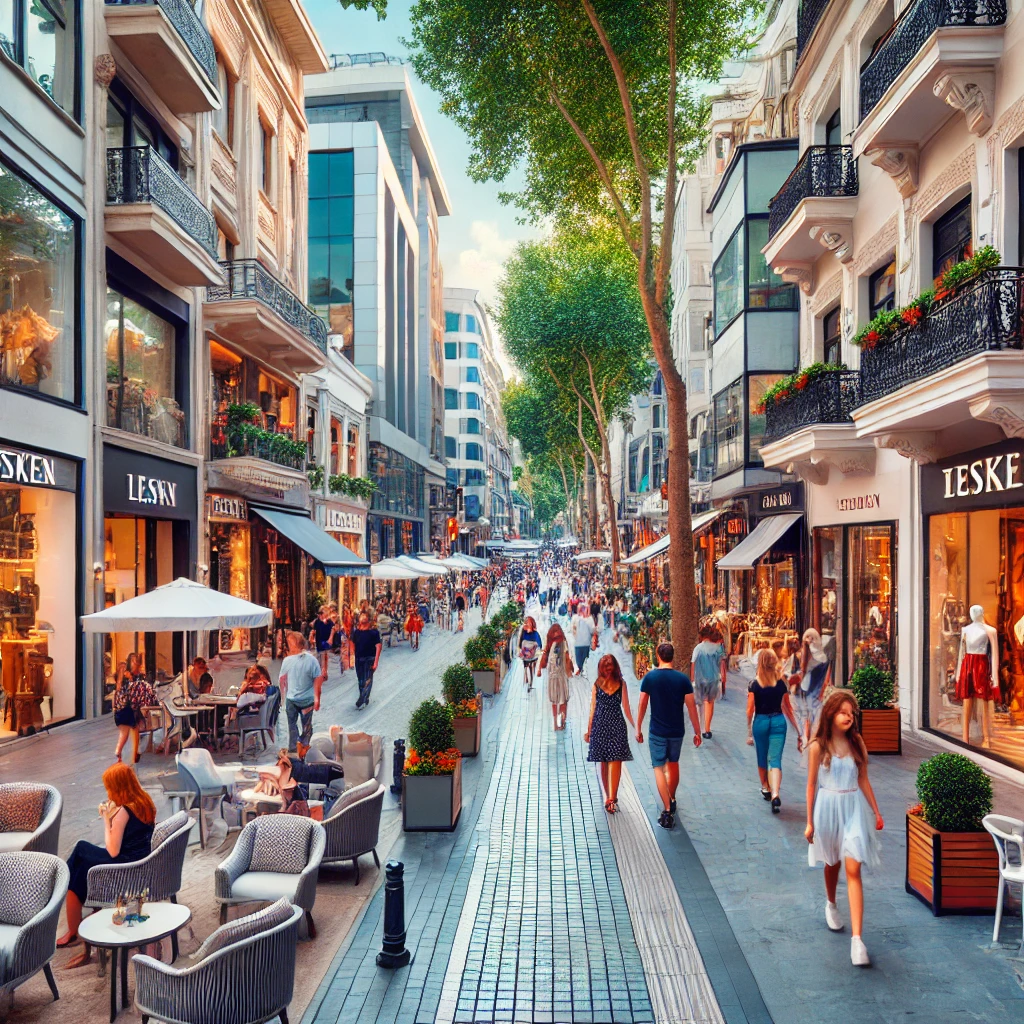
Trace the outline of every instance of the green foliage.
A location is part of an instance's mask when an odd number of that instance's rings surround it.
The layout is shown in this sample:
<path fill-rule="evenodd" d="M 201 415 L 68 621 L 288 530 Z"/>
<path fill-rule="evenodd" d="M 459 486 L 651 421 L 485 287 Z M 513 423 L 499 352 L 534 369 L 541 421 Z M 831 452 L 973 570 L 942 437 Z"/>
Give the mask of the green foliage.
<path fill-rule="evenodd" d="M 867 664 L 855 670 L 849 679 L 849 686 L 856 698 L 861 710 L 880 710 L 890 707 L 895 698 L 895 686 L 893 674 L 873 665 Z"/>
<path fill-rule="evenodd" d="M 483 636 L 479 633 L 469 638 L 464 645 L 464 658 L 472 671 L 486 671 L 495 668 L 496 659 L 496 641 L 487 636 Z"/>
<path fill-rule="evenodd" d="M 316 490 L 320 490 L 324 482 L 324 470 L 322 466 L 312 463 L 307 465 L 307 475 L 311 487 Z"/>
<path fill-rule="evenodd" d="M 248 402 L 238 404 L 234 403 L 229 404 L 227 412 L 227 426 L 229 430 L 243 424 L 257 424 L 261 416 L 260 406 L 255 403 Z"/>
<path fill-rule="evenodd" d="M 421 756 L 427 752 L 434 753 L 449 750 L 454 744 L 454 732 L 451 708 L 435 699 L 431 698 L 421 703 L 414 711 L 410 719 L 409 728 L 409 746 Z"/>
<path fill-rule="evenodd" d="M 814 380 L 825 373 L 846 370 L 845 364 L 832 364 L 819 361 L 802 368 L 778 381 L 764 393 L 759 411 L 763 412 L 767 408 L 785 402 L 807 387 Z"/>
<path fill-rule="evenodd" d="M 524 467 L 520 465 L 513 466 L 512 477 L 513 481 L 518 483 L 522 479 Z"/>
<path fill-rule="evenodd" d="M 934 828 L 943 832 L 978 832 L 982 830 L 982 818 L 992 810 L 992 787 L 990 778 L 979 765 L 964 755 L 953 753 L 940 753 L 922 762 L 918 770 L 916 786 L 918 797 L 923 807 L 925 820 Z"/>
<path fill-rule="evenodd" d="M 515 629 L 522 619 L 522 611 L 517 601 L 508 601 L 500 607 L 490 620 L 505 634 Z"/>
<path fill-rule="evenodd" d="M 449 704 L 457 704 L 465 700 L 473 700 L 476 695 L 476 689 L 471 670 L 464 664 L 460 663 L 451 665 L 446 669 L 442 677 L 442 688 L 445 699 Z"/>
<path fill-rule="evenodd" d="M 388 0 L 339 0 L 340 5 L 345 9 L 351 8 L 360 11 L 366 11 L 371 9 L 376 13 L 378 21 L 385 20 L 387 11 L 387 4 Z"/>
<path fill-rule="evenodd" d="M 377 489 L 376 483 L 368 478 L 354 477 L 347 474 L 335 474 L 328 477 L 328 489 L 333 494 L 343 494 L 364 499 L 370 501 Z"/>

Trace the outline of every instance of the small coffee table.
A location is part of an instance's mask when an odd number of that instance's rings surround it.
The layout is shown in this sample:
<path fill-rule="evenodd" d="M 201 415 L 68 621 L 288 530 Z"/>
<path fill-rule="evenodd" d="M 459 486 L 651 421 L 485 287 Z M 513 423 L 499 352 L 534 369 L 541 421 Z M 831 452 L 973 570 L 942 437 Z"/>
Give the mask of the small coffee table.
<path fill-rule="evenodd" d="M 115 909 L 109 908 L 100 910 L 82 919 L 78 936 L 88 945 L 112 950 L 110 969 L 111 986 L 110 995 L 110 1020 L 112 1024 L 118 1015 L 117 992 L 117 967 L 120 954 L 121 986 L 121 1008 L 128 1008 L 128 951 L 171 936 L 173 955 L 177 957 L 177 932 L 191 920 L 191 910 L 185 906 L 168 902 L 143 903 L 142 912 L 149 920 L 131 925 L 113 925 L 112 920 Z"/>

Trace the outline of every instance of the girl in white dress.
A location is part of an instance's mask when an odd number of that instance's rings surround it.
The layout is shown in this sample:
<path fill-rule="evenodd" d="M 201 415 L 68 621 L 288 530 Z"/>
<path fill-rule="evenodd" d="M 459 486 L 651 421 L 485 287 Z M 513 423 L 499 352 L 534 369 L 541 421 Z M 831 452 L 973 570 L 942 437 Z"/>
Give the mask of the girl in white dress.
<path fill-rule="evenodd" d="M 822 709 L 815 737 L 808 747 L 809 760 L 806 839 L 811 844 L 809 860 L 825 862 L 824 875 L 827 898 L 825 918 L 830 931 L 842 931 L 843 922 L 836 904 L 837 885 L 841 866 L 845 863 L 851 920 L 851 962 L 857 966 L 870 966 L 870 960 L 861 936 L 864 906 L 861 867 L 863 863 L 878 865 L 878 842 L 874 832 L 883 830 L 884 822 L 869 780 L 867 750 L 857 728 L 857 700 L 847 691 L 835 691 L 826 700 Z"/>

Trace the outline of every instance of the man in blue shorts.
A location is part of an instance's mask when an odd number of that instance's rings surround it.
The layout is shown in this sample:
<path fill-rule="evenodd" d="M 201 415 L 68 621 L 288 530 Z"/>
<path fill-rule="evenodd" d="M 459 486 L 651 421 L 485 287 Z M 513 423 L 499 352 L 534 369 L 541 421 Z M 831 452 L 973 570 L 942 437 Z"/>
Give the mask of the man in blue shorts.
<path fill-rule="evenodd" d="M 695 747 L 700 747 L 702 740 L 692 684 L 685 674 L 673 669 L 674 647 L 669 643 L 660 643 L 656 651 L 657 667 L 646 674 L 642 681 L 636 721 L 636 738 L 638 743 L 643 743 L 642 727 L 649 702 L 651 707 L 651 720 L 649 746 L 657 787 L 664 806 L 658 824 L 669 830 L 673 827 L 676 810 L 676 795 L 679 779 L 679 759 L 685 733 L 684 704 L 689 715 L 694 734 L 693 741 Z"/>

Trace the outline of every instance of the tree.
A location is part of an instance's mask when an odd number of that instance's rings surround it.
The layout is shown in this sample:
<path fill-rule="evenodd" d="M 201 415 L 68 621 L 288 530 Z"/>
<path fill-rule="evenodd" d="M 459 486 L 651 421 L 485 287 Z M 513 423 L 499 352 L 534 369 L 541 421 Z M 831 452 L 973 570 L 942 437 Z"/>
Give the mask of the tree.
<path fill-rule="evenodd" d="M 495 316 L 507 353 L 528 379 L 553 383 L 557 390 L 554 400 L 563 411 L 574 412 L 578 436 L 596 471 L 609 532 L 613 569 L 619 561 L 617 517 L 611 482 L 611 452 L 608 433 L 611 420 L 627 408 L 630 398 L 647 387 L 650 380 L 650 347 L 643 306 L 636 285 L 635 262 L 619 236 L 605 226 L 579 223 L 559 231 L 547 241 L 521 243 L 506 263 L 504 276 L 499 285 L 499 305 Z"/>
<path fill-rule="evenodd" d="M 387 4 L 387 0 L 339 0 L 340 5 L 345 9 L 352 8 L 359 11 L 365 11 L 369 9 L 373 9 L 377 15 L 378 21 L 382 21 L 386 18 Z"/>
<path fill-rule="evenodd" d="M 692 166 L 704 143 L 709 106 L 691 83 L 718 79 L 723 62 L 745 48 L 747 28 L 763 4 L 758 0 L 419 0 L 412 9 L 412 63 L 420 78 L 442 95 L 442 109 L 463 127 L 473 146 L 469 172 L 477 179 L 503 181 L 514 167 L 524 167 L 526 185 L 521 193 L 504 196 L 535 217 L 602 217 L 617 227 L 636 260 L 636 273 L 652 347 L 664 379 L 669 433 L 669 523 L 673 641 L 680 652 L 695 638 L 697 616 L 689 494 L 688 422 L 685 383 L 673 358 L 669 330 L 671 300 L 669 278 L 679 173 Z"/>

